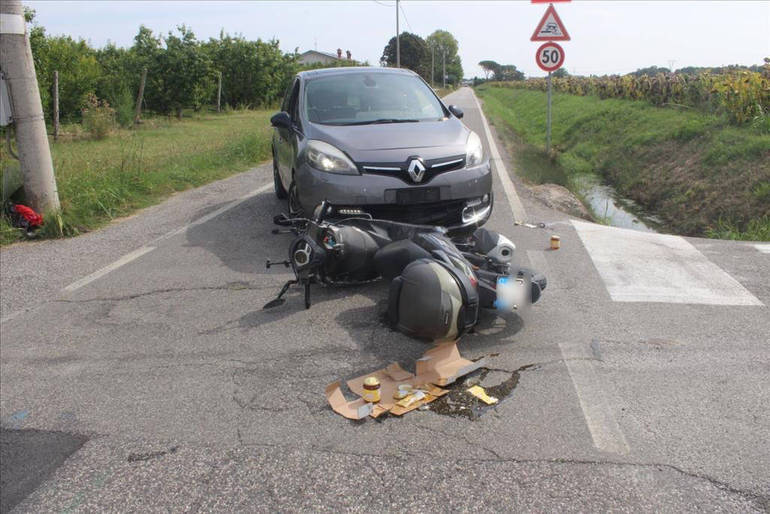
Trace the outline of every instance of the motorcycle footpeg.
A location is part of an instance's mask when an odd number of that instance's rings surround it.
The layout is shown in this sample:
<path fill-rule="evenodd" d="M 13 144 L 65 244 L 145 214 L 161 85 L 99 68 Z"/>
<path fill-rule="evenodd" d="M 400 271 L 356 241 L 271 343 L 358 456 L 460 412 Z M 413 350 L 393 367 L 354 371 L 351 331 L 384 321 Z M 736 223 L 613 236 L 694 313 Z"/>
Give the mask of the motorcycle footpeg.
<path fill-rule="evenodd" d="M 267 259 L 265 265 L 267 269 L 269 269 L 273 266 L 280 265 L 282 265 L 287 268 L 291 265 L 291 262 L 287 260 L 280 261 L 276 262 L 274 262 L 269 259 Z"/>
<path fill-rule="evenodd" d="M 274 216 L 273 220 L 274 224 L 282 226 L 292 226 L 292 223 L 293 224 L 291 220 L 285 213 L 281 213 L 281 214 Z"/>

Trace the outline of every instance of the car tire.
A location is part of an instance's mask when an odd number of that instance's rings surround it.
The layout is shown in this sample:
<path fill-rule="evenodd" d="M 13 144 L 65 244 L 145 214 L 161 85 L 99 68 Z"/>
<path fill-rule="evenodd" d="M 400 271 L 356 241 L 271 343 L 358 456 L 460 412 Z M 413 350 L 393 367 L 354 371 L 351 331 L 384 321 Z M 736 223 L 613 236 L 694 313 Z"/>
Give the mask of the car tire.
<path fill-rule="evenodd" d="M 287 202 L 288 206 L 289 216 L 295 218 L 304 216 L 304 211 L 301 204 L 299 200 L 299 194 L 297 185 L 295 181 L 292 181 L 288 191 L 287 198 Z"/>
<path fill-rule="evenodd" d="M 280 175 L 278 169 L 277 160 L 274 155 L 273 162 L 273 168 L 274 188 L 275 194 L 278 199 L 282 200 L 287 198 L 288 194 L 281 181 Z"/>

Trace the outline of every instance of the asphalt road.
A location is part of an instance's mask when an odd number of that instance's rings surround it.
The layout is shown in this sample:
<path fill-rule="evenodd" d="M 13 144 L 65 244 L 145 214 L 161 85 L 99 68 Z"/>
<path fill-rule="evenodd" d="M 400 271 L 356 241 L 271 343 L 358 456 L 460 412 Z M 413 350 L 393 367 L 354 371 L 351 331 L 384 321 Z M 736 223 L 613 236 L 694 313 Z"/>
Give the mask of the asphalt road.
<path fill-rule="evenodd" d="M 527 510 L 550 511 L 693 511 L 766 512 L 770 507 L 770 314 L 770 254 L 749 243 L 652 236 L 578 223 L 536 202 L 518 180 L 499 141 L 495 180 L 496 206 L 488 226 L 509 236 L 517 245 L 518 259 L 546 271 L 550 283 L 542 301 L 521 317 L 485 317 L 479 330 L 461 340 L 460 351 L 469 358 L 492 355 L 487 385 L 519 377 L 511 395 L 476 420 L 423 410 L 384 420 L 347 421 L 330 410 L 323 395 L 326 383 L 359 375 L 397 360 L 407 369 L 428 347 L 390 330 L 380 322 L 388 292 L 384 284 L 342 289 L 314 289 L 312 309 L 305 310 L 297 290 L 280 309 L 260 310 L 288 277 L 284 269 L 265 271 L 265 258 L 282 259 L 291 236 L 271 236 L 271 217 L 283 209 L 270 190 L 270 165 L 180 195 L 101 231 L 73 239 L 11 246 L 1 251 L 0 419 L 3 429 L 2 481 L 23 484 L 12 500 L 19 512 L 66 511 L 372 511 Z M 464 108 L 466 123 L 490 145 L 473 93 L 465 87 L 446 99 Z M 562 250 L 546 251 L 551 233 L 561 236 Z M 515 220 L 548 224 L 545 229 L 513 225 Z M 18 458 L 20 447 L 34 447 L 26 461 Z M 37 479 L 30 481 L 30 466 L 37 466 Z"/>

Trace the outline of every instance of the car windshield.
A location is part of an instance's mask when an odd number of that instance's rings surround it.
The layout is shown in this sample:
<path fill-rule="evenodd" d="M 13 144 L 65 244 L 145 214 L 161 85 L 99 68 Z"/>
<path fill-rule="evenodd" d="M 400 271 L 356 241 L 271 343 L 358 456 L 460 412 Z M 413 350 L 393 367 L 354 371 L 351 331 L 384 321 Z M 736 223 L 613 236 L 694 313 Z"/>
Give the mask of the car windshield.
<path fill-rule="evenodd" d="M 346 73 L 325 77 L 320 77 L 307 81 L 305 88 L 304 108 L 306 117 L 310 122 L 331 125 L 358 125 L 382 123 L 414 122 L 443 119 L 445 115 L 443 107 L 428 86 L 416 76 L 397 73 L 363 72 L 361 73 Z"/>

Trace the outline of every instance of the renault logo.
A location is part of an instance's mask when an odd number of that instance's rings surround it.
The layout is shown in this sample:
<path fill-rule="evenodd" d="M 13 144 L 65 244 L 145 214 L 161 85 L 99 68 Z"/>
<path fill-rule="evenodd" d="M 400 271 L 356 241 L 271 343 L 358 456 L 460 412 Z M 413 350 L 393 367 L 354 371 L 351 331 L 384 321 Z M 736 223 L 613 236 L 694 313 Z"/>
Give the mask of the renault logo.
<path fill-rule="evenodd" d="M 407 170 L 410 176 L 415 183 L 419 183 L 423 180 L 426 168 L 422 162 L 419 158 L 412 158 Z"/>

